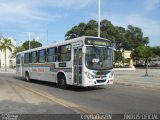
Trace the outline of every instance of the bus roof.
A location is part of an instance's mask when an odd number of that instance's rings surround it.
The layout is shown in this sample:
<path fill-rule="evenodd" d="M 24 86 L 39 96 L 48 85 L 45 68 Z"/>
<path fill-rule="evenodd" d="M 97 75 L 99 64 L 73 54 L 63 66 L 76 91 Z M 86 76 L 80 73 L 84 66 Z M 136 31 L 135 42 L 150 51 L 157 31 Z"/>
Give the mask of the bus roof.
<path fill-rule="evenodd" d="M 48 48 L 58 46 L 67 44 L 80 41 L 85 39 L 86 38 L 96 38 L 106 40 L 109 42 L 111 40 L 105 39 L 107 38 L 103 38 L 92 36 L 83 36 L 79 37 L 71 39 L 64 41 L 62 41 L 57 43 L 53 43 L 49 45 L 44 46 L 32 49 L 23 51 L 21 52 L 16 53 L 18 54 L 22 54 L 27 52 L 31 52 L 34 51 Z"/>

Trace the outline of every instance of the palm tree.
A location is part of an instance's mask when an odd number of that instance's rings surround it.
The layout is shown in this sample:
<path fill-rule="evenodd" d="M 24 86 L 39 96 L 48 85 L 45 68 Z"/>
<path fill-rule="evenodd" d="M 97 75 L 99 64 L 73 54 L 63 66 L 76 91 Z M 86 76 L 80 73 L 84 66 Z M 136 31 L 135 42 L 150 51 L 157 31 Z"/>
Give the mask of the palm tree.
<path fill-rule="evenodd" d="M 5 54 L 4 53 L 5 61 L 5 71 L 7 71 L 7 67 L 6 62 L 7 64 L 6 60 L 7 61 L 6 57 L 6 53 L 7 49 L 9 50 L 13 50 L 11 49 L 15 46 L 11 43 L 11 40 L 6 38 L 1 38 L 0 41 L 0 50 L 3 50 Z"/>

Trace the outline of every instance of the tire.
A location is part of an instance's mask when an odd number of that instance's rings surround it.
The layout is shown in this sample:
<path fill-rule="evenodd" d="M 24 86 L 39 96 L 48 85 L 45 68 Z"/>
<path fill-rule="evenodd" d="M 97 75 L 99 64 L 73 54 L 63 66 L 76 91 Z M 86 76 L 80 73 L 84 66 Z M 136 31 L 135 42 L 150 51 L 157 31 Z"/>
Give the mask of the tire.
<path fill-rule="evenodd" d="M 62 89 L 66 89 L 67 88 L 66 79 L 64 75 L 61 75 L 58 79 L 58 86 Z"/>
<path fill-rule="evenodd" d="M 25 74 L 25 79 L 27 82 L 31 82 L 30 81 L 29 73 L 27 71 Z"/>

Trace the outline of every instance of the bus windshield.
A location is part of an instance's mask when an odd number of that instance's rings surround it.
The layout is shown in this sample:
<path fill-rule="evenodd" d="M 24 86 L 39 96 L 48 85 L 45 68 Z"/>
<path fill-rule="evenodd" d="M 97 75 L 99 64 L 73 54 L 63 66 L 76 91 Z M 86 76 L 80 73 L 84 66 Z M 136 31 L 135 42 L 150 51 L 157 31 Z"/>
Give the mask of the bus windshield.
<path fill-rule="evenodd" d="M 88 46 L 86 47 L 85 62 L 86 66 L 88 69 L 97 70 L 102 70 L 111 69 L 113 67 L 112 60 L 112 49 L 107 47 L 100 47 L 96 46 L 92 45 L 94 46 Z"/>

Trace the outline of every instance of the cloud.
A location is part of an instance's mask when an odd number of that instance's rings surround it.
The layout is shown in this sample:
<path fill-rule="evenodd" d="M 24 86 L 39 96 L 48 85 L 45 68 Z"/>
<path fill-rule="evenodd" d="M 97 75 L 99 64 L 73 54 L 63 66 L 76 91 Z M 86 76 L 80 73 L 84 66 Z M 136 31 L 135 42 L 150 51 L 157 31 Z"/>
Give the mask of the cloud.
<path fill-rule="evenodd" d="M 10 2 L 12 3 L 0 3 L 0 9 L 1 7 L 0 16 L 1 16 L 0 19 L 1 22 L 23 22 L 21 23 L 33 20 L 38 20 L 42 21 L 46 20 L 44 21 L 55 20 L 53 19 L 58 18 L 61 16 L 59 15 L 47 13 L 38 9 L 38 8 L 27 5 L 29 4 Z"/>
<path fill-rule="evenodd" d="M 9 0 L 0 0 L 0 9 L 1 7 L 0 14 L 0 21 L 1 23 L 12 22 L 18 22 L 16 21 L 23 23 L 29 22 L 34 20 L 41 21 L 51 21 L 58 20 L 58 19 L 66 17 L 67 12 L 66 14 L 65 12 L 61 13 L 58 11 L 54 10 L 55 8 L 70 9 L 81 9 L 93 4 L 96 0 L 79 0 L 81 1 L 73 0 L 52 0 L 44 0 L 40 2 L 38 1 L 28 0 L 24 1 L 20 0 L 13 0 L 15 1 Z"/>
<path fill-rule="evenodd" d="M 154 19 L 146 16 L 147 15 L 140 14 L 136 13 L 138 14 L 127 14 L 115 12 L 103 12 L 101 15 L 101 20 L 106 19 L 107 19 L 112 22 L 113 25 L 118 26 L 122 26 L 126 28 L 127 28 L 128 25 L 133 25 L 133 26 L 141 28 L 144 34 L 144 36 L 148 36 L 150 39 L 150 45 L 155 45 L 160 44 L 160 40 L 159 42 L 160 36 L 160 29 L 159 31 L 160 25 L 160 21 L 158 19 Z M 98 18 L 98 13 L 96 14 L 97 13 L 92 13 L 89 15 L 96 18 L 93 19 L 97 19 Z M 96 15 L 97 17 L 95 17 Z"/>
<path fill-rule="evenodd" d="M 133 25 L 133 26 L 142 28 L 142 30 L 145 34 L 146 35 L 148 36 L 149 35 L 159 36 L 160 34 L 160 29 L 159 31 L 160 25 L 160 21 L 158 20 L 147 17 L 141 14 L 131 14 L 127 15 L 118 13 L 112 13 L 106 12 L 108 13 L 102 13 L 101 18 L 103 19 L 107 19 L 111 21 L 112 23 L 113 24 L 118 26 L 122 26 L 126 28 L 127 28 L 128 25 Z"/>
<path fill-rule="evenodd" d="M 157 8 L 160 7 L 160 0 L 146 0 L 144 4 L 144 5 L 147 11 L 148 10 L 149 11 Z"/>
<path fill-rule="evenodd" d="M 80 9 L 86 7 L 95 3 L 97 1 L 95 0 L 46 0 L 44 4 L 45 4 L 56 7 L 67 8 L 76 9 Z"/>
<path fill-rule="evenodd" d="M 129 24 L 140 27 L 141 29 L 142 27 L 142 29 L 145 34 L 146 35 L 152 36 L 151 35 L 155 36 L 159 36 L 160 34 L 159 27 L 160 29 L 160 21 L 152 20 L 154 19 L 147 18 L 141 15 L 135 14 L 131 15 L 130 15 L 126 17 L 126 22 L 128 22 L 128 24 Z"/>

